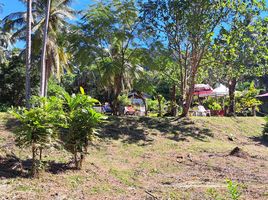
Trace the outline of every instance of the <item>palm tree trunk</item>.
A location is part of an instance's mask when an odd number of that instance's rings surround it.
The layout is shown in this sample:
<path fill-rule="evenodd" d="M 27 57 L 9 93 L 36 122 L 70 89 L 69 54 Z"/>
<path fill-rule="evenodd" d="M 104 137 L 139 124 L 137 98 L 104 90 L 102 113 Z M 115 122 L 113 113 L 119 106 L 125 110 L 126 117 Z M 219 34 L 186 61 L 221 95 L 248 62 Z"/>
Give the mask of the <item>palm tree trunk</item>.
<path fill-rule="evenodd" d="M 32 0 L 28 0 L 27 5 L 27 30 L 26 47 L 26 75 L 25 92 L 26 106 L 28 110 L 30 107 L 30 102 L 29 102 L 31 94 L 30 78 L 31 62 L 31 31 L 32 13 Z"/>
<path fill-rule="evenodd" d="M 46 46 L 48 38 L 48 28 L 49 22 L 50 8 L 51 0 L 47 0 L 46 15 L 46 17 L 44 29 L 42 52 L 41 61 L 41 77 L 40 92 L 40 96 L 46 96 L 46 62 Z"/>

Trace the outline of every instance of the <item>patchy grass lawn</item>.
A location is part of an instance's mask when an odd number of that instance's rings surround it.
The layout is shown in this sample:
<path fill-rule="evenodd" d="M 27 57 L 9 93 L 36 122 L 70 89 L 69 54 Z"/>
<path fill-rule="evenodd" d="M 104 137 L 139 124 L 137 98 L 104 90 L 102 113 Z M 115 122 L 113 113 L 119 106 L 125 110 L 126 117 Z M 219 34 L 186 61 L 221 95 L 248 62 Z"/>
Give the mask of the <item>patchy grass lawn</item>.
<path fill-rule="evenodd" d="M 11 131 L 16 125 L 7 114 L 0 113 L 0 195 L 2 199 L 215 199 L 220 196 L 228 196 L 226 180 L 230 179 L 239 183 L 239 187 L 242 194 L 241 199 L 268 199 L 268 146 L 261 138 L 264 119 L 256 117 L 238 118 L 212 117 L 196 117 L 189 120 L 180 120 L 172 118 L 138 118 L 134 117 L 118 118 L 112 117 L 100 128 L 99 133 L 100 138 L 95 141 L 82 171 L 71 170 L 67 163 L 71 160 L 71 155 L 66 152 L 53 148 L 45 151 L 46 169 L 38 179 L 31 179 L 26 177 L 30 164 L 30 153 L 28 149 L 20 150 L 14 145 L 14 141 Z M 228 155 L 236 145 L 249 154 L 245 158 Z"/>

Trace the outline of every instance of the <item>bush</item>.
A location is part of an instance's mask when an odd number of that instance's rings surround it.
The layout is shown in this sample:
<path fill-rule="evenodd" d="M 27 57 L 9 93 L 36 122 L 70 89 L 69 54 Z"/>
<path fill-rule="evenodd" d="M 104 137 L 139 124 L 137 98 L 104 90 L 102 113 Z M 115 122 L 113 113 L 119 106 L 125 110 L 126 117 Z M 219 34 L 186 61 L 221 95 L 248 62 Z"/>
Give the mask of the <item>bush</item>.
<path fill-rule="evenodd" d="M 243 92 L 241 92 L 239 96 L 236 97 L 236 111 L 238 114 L 246 116 L 251 115 L 256 115 L 256 111 L 260 110 L 259 109 L 258 106 L 261 105 L 261 101 L 260 101 L 255 97 L 259 94 L 259 90 L 256 89 L 253 82 L 252 81 L 248 89 Z"/>
<path fill-rule="evenodd" d="M 156 100 L 148 99 L 147 101 L 148 111 L 150 111 L 157 112 L 158 110 L 158 101 Z"/>
<path fill-rule="evenodd" d="M 95 132 L 94 131 L 95 129 L 104 117 L 101 113 L 96 112 L 93 108 L 94 104 L 99 102 L 99 101 L 89 96 L 85 95 L 83 88 L 80 88 L 82 94 L 73 95 L 71 96 L 66 92 L 63 93 L 61 98 L 63 99 L 63 110 L 62 114 L 64 117 L 63 123 L 60 124 L 61 136 L 60 138 L 63 142 L 65 149 L 73 154 L 76 168 L 81 170 L 83 162 L 88 151 L 89 141 L 92 141 Z"/>
<path fill-rule="evenodd" d="M 29 110 L 22 108 L 14 109 L 10 112 L 15 118 L 19 120 L 20 124 L 15 131 L 15 140 L 17 145 L 21 148 L 27 147 L 31 147 L 32 153 L 32 166 L 31 173 L 34 178 L 38 173 L 38 167 L 41 163 L 42 159 L 42 149 L 47 148 L 51 144 L 52 138 L 56 136 L 55 131 L 54 124 L 59 120 L 59 114 L 58 110 L 61 104 L 58 99 L 54 97 L 49 99 L 45 98 L 35 97 L 32 99 L 33 107 Z M 37 157 L 39 153 L 39 159 Z"/>
<path fill-rule="evenodd" d="M 0 112 L 7 112 L 10 107 L 8 104 L 1 104 L 0 102 Z"/>
<path fill-rule="evenodd" d="M 223 109 L 222 108 L 220 104 L 216 102 L 214 102 L 207 107 L 210 109 L 216 111 Z"/>
<path fill-rule="evenodd" d="M 209 97 L 204 101 L 204 105 L 205 107 L 210 109 L 211 110 L 221 110 L 222 108 L 222 106 L 218 103 L 216 99 L 211 97 Z"/>
<path fill-rule="evenodd" d="M 118 96 L 118 100 L 120 105 L 125 106 L 132 104 L 131 103 L 131 102 L 127 95 L 125 94 L 121 94 L 123 95 Z"/>

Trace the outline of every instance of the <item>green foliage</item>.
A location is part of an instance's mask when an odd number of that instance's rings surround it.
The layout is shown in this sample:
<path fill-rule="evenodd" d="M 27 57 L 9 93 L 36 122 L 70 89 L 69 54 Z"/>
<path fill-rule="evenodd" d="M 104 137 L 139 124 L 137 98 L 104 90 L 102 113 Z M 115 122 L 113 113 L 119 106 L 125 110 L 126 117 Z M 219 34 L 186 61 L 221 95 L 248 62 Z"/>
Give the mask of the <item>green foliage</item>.
<path fill-rule="evenodd" d="M 209 109 L 217 111 L 215 110 L 221 110 L 222 108 L 220 104 L 216 102 L 213 102 L 212 104 L 208 106 Z"/>
<path fill-rule="evenodd" d="M 17 145 L 21 148 L 28 147 L 32 147 L 32 175 L 35 176 L 38 170 L 41 165 L 42 151 L 43 148 L 48 148 L 52 142 L 52 140 L 56 135 L 55 123 L 59 122 L 59 111 L 61 104 L 61 100 L 55 97 L 48 98 L 50 99 L 38 97 L 33 97 L 32 102 L 33 107 L 29 110 L 22 108 L 14 109 L 10 111 L 13 116 L 20 122 L 14 133 L 15 133 L 15 140 Z M 36 162 L 37 158 L 36 157 L 38 153 L 39 148 L 39 157 L 40 159 L 38 165 Z"/>
<path fill-rule="evenodd" d="M 8 104 L 1 104 L 0 102 L 0 112 L 7 112 L 10 107 Z"/>
<path fill-rule="evenodd" d="M 63 101 L 63 109 L 61 114 L 63 119 L 60 125 L 61 131 L 61 137 L 60 137 L 63 142 L 65 149 L 73 154 L 75 160 L 76 168 L 81 168 L 85 156 L 88 152 L 89 141 L 92 141 L 94 136 L 94 131 L 95 129 L 104 117 L 101 113 L 96 112 L 93 108 L 94 105 L 99 102 L 99 101 L 86 95 L 82 87 L 80 87 L 81 94 L 74 95 L 70 96 L 67 92 L 63 92 L 60 97 Z"/>
<path fill-rule="evenodd" d="M 147 101 L 148 111 L 150 111 L 157 112 L 158 110 L 158 100 L 148 99 Z"/>
<path fill-rule="evenodd" d="M 233 200 L 239 200 L 240 196 L 241 196 L 241 192 L 239 190 L 239 186 L 236 182 L 235 184 L 232 180 L 227 180 L 227 182 L 228 186 L 227 186 L 230 198 Z"/>
<path fill-rule="evenodd" d="M 0 104 L 5 104 L 11 106 L 11 105 L 16 106 L 23 106 L 25 101 L 24 102 L 25 94 L 25 64 L 24 62 L 18 54 L 17 50 L 13 50 L 7 62 L 0 64 Z M 37 94 L 37 90 L 38 90 L 37 86 L 38 78 L 38 71 L 34 68 L 32 71 L 31 88 L 32 94 Z"/>
<path fill-rule="evenodd" d="M 222 106 L 218 103 L 216 98 L 208 97 L 204 102 L 204 106 L 210 109 L 211 110 L 221 110 L 222 108 Z"/>
<path fill-rule="evenodd" d="M 240 199 L 241 193 L 239 190 L 240 189 L 240 185 L 236 183 L 231 180 L 227 180 L 226 183 L 227 183 L 227 187 L 228 193 L 226 195 L 222 195 L 214 188 L 209 188 L 207 191 L 207 195 L 206 195 L 208 199 L 215 200 L 226 200 L 224 199 L 238 200 Z"/>
<path fill-rule="evenodd" d="M 255 97 L 259 94 L 259 90 L 255 88 L 254 83 L 252 81 L 248 89 L 241 93 L 240 92 L 240 96 L 237 96 L 236 99 L 236 112 L 237 112 L 243 115 L 254 115 L 254 112 L 259 110 L 257 107 L 263 103 Z"/>
<path fill-rule="evenodd" d="M 64 92 L 65 92 L 64 88 L 60 86 L 57 80 L 53 78 L 50 78 L 48 84 L 48 93 L 47 91 L 48 96 L 57 96 L 63 93 Z"/>
<path fill-rule="evenodd" d="M 224 200 L 224 199 L 218 192 L 215 188 L 209 188 L 207 191 L 207 195 L 208 199 L 215 200 Z"/>
<path fill-rule="evenodd" d="M 119 104 L 123 106 L 126 106 L 131 104 L 131 101 L 128 97 L 128 95 L 124 94 L 120 95 L 118 97 Z"/>
<path fill-rule="evenodd" d="M 118 111 L 118 96 L 123 92 L 128 92 L 131 88 L 135 79 L 142 73 L 143 69 L 140 65 L 140 58 L 145 49 L 139 48 L 137 41 L 140 40 L 137 11 L 134 0 L 124 1 L 112 0 L 105 2 L 100 2 L 93 5 L 90 8 L 82 18 L 83 23 L 73 28 L 72 34 L 70 36 L 70 41 L 72 41 L 72 45 L 70 47 L 70 51 L 74 52 L 74 58 L 75 62 L 82 66 L 81 69 L 85 69 L 84 65 L 90 68 L 91 73 L 89 74 L 84 73 L 87 77 L 92 76 L 90 81 L 94 81 L 95 86 L 104 93 L 108 98 L 114 112 Z M 86 57 L 90 59 L 85 59 Z"/>
<path fill-rule="evenodd" d="M 58 114 L 59 114 L 57 110 L 60 106 L 59 99 L 55 98 L 51 98 L 49 99 L 37 97 L 33 97 L 32 101 L 33 107 L 29 110 L 22 108 L 14 109 L 10 112 L 15 118 L 19 120 L 20 124 L 15 132 L 16 142 L 18 146 L 23 147 L 27 147 L 33 144 L 37 147 L 47 147 L 50 143 L 53 136 L 55 136 L 55 130 L 53 125 Z"/>

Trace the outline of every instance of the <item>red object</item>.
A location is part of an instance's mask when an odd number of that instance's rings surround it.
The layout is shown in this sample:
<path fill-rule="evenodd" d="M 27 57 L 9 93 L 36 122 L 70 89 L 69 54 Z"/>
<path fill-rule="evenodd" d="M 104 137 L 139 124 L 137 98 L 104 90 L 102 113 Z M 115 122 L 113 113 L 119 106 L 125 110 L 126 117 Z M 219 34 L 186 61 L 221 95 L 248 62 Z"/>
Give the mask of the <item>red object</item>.
<path fill-rule="evenodd" d="M 218 116 L 224 116 L 225 113 L 224 110 L 220 110 L 218 114 L 220 115 Z"/>
<path fill-rule="evenodd" d="M 213 90 L 205 90 L 201 91 L 196 91 L 192 94 L 197 95 L 202 95 L 209 94 L 213 93 Z"/>
<path fill-rule="evenodd" d="M 194 92 L 193 94 L 198 96 L 202 95 L 200 96 L 204 95 L 208 95 L 212 93 L 213 93 L 213 89 L 207 84 L 195 84 L 194 87 Z"/>

